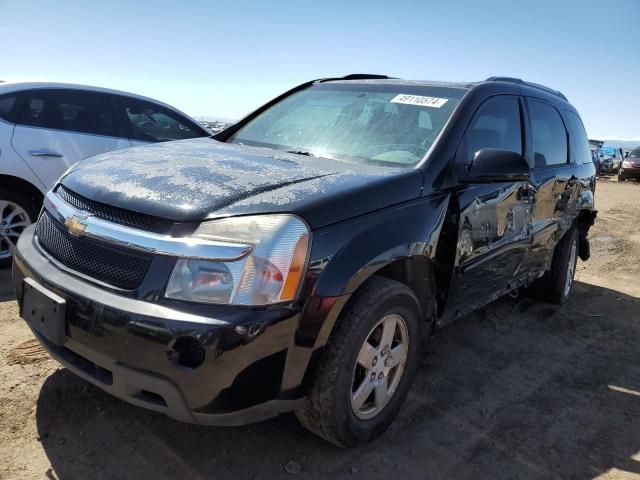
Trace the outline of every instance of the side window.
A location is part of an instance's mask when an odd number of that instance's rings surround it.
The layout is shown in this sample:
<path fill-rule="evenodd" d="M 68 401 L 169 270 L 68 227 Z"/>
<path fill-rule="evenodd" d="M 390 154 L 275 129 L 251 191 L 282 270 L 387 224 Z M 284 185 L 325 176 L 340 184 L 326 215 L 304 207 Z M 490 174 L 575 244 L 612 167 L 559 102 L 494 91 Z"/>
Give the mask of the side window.
<path fill-rule="evenodd" d="M 19 122 L 24 125 L 98 135 L 117 136 L 117 131 L 112 109 L 107 95 L 98 93 L 72 90 L 54 89 L 56 90 L 36 90 L 32 91 L 22 112 Z"/>
<path fill-rule="evenodd" d="M 572 153 L 575 163 L 592 163 L 592 157 L 587 136 L 586 131 L 582 122 L 578 115 L 571 111 L 565 110 L 567 120 L 570 132 L 571 147 Z"/>
<path fill-rule="evenodd" d="M 484 148 L 492 148 L 508 150 L 522 154 L 522 138 L 519 101 L 517 97 L 507 96 L 499 96 L 489 100 L 480 107 L 468 128 L 458 151 L 458 161 L 466 164 L 470 162 L 477 151 Z"/>
<path fill-rule="evenodd" d="M 156 104 L 126 97 L 118 97 L 121 107 L 124 111 L 124 119 L 129 122 L 130 138 L 143 141 L 156 142 L 186 139 L 205 136 L 205 132 L 188 120 L 175 112 Z"/>
<path fill-rule="evenodd" d="M 17 101 L 17 94 L 9 94 L 0 96 L 0 118 L 13 123 L 13 114 Z"/>
<path fill-rule="evenodd" d="M 531 119 L 532 141 L 533 146 L 535 167 L 566 164 L 568 161 L 567 136 L 564 124 L 558 111 L 550 105 L 536 100 L 529 99 L 529 110 Z"/>

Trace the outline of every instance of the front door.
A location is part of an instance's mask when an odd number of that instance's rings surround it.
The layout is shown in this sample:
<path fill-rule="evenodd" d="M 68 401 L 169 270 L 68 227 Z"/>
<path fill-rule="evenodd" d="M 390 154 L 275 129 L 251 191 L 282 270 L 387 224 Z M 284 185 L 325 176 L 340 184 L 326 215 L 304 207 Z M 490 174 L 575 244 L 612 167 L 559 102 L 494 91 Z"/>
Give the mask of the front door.
<path fill-rule="evenodd" d="M 522 264 L 531 239 L 530 230 L 532 191 L 527 181 L 472 185 L 465 185 L 457 194 L 459 221 L 454 273 L 446 304 L 445 321 L 452 320 L 502 295 L 515 287 L 524 274 Z M 520 101 L 517 96 L 495 96 L 486 101 L 479 107 L 464 136 L 456 156 L 456 161 L 465 165 L 469 164 L 477 151 L 483 148 L 495 148 L 509 150 L 523 154 L 522 116 Z"/>

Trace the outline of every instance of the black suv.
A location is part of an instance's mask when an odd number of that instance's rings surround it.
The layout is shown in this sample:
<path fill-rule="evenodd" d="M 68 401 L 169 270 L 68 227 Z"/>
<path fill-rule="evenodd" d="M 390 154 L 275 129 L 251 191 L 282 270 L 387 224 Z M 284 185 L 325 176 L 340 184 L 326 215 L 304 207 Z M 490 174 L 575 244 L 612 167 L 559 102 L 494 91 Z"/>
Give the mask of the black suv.
<path fill-rule="evenodd" d="M 294 410 L 305 427 L 339 446 L 353 446 L 379 435 L 399 412 L 417 368 L 421 342 L 428 333 L 509 292 L 530 286 L 542 300 L 562 304 L 570 295 L 577 257 L 589 258 L 588 231 L 594 220 L 595 171 L 581 118 L 560 92 L 510 77 L 493 77 L 478 83 L 463 84 L 410 81 L 361 74 L 309 82 L 287 92 L 212 138 L 178 141 L 107 153 L 86 160 L 67 172 L 49 193 L 37 224 L 25 230 L 17 246 L 12 277 L 23 317 L 52 355 L 73 372 L 119 398 L 187 422 L 235 426 Z"/>

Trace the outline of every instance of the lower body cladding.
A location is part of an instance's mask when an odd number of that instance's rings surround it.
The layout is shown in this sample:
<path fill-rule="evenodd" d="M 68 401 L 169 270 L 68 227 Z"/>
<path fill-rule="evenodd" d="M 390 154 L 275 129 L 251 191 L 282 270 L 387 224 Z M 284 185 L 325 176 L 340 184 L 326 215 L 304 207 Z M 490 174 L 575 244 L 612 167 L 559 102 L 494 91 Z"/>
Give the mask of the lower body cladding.
<path fill-rule="evenodd" d="M 117 294 L 81 280 L 59 268 L 39 251 L 30 228 L 21 236 L 14 260 L 13 279 L 21 314 L 36 336 L 55 358 L 72 372 L 117 397 L 130 403 L 163 413 L 185 422 L 214 425 L 239 425 L 259 421 L 294 409 L 302 396 L 299 388 L 304 372 L 297 361 L 311 358 L 311 349 L 296 347 L 294 341 L 301 314 L 285 308 L 258 310 L 228 307 L 214 307 L 215 315 L 205 317 Z M 297 366 L 291 367 L 291 357 L 296 358 Z M 287 376 L 287 370 L 296 371 Z"/>

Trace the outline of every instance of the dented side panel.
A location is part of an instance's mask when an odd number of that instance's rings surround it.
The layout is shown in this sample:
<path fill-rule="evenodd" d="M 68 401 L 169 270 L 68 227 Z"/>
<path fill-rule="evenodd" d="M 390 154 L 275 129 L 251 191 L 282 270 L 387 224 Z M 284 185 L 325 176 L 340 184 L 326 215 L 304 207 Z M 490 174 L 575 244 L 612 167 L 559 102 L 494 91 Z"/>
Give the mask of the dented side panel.
<path fill-rule="evenodd" d="M 531 236 L 530 224 L 531 220 L 531 198 L 529 185 L 525 182 L 506 183 L 471 186 L 459 192 L 456 199 L 459 211 L 458 234 L 453 273 L 444 317 L 441 323 L 445 323 L 462 315 L 495 298 L 511 288 L 525 272 L 522 267 Z"/>

